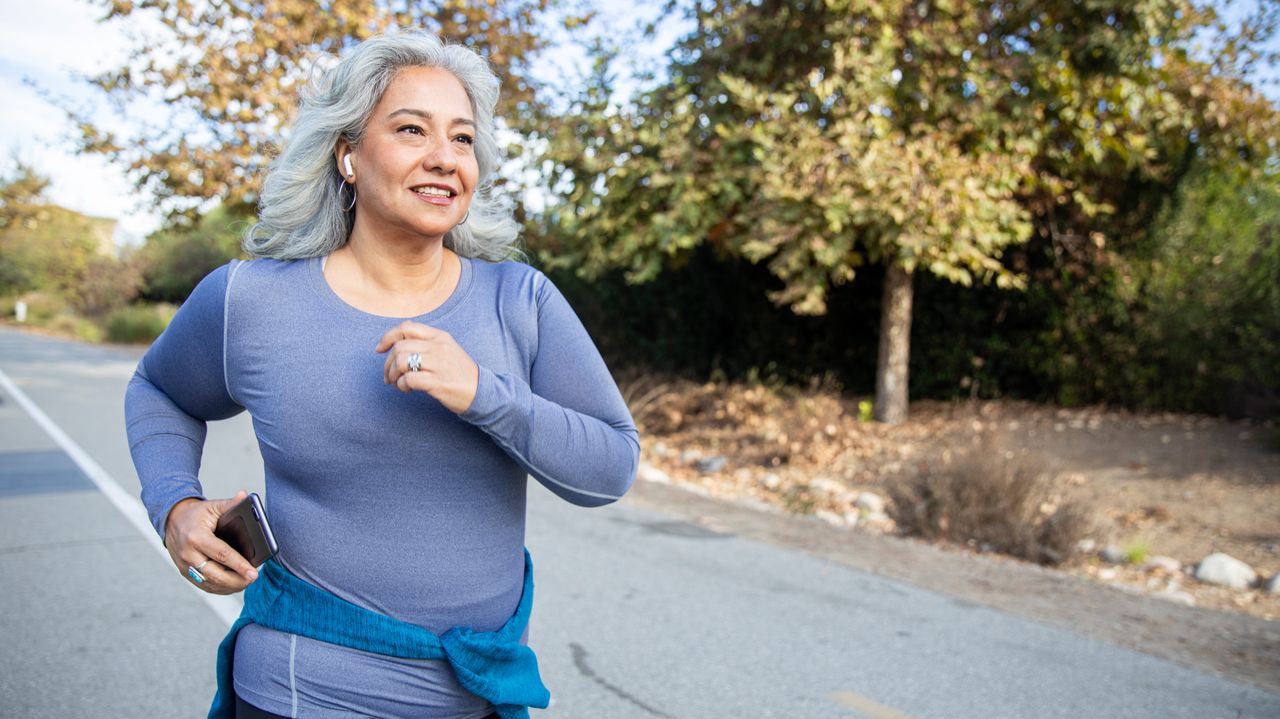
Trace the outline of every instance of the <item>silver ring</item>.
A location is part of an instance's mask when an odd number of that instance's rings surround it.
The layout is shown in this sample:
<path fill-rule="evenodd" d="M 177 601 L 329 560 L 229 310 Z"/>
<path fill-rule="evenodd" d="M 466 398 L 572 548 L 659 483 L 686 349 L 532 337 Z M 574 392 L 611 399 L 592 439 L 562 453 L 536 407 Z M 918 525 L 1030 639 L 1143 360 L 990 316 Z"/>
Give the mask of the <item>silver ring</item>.
<path fill-rule="evenodd" d="M 187 572 L 187 573 L 191 580 L 197 584 L 201 584 L 204 583 L 205 579 L 204 575 L 194 566 L 189 566 Z M 200 566 L 204 566 L 203 562 Z"/>
<path fill-rule="evenodd" d="M 421 354 L 416 352 L 409 355 L 407 363 L 409 372 L 419 372 L 421 368 Z"/>

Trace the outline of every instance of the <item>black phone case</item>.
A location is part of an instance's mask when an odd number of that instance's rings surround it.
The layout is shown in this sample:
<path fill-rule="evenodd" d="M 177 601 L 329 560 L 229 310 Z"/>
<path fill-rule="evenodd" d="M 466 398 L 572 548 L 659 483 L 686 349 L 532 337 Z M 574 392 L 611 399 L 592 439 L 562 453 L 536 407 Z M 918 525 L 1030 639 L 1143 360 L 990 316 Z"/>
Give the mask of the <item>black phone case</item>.
<path fill-rule="evenodd" d="M 253 493 L 222 516 L 216 526 L 214 534 L 240 553 L 252 566 L 258 567 L 279 550 L 272 533 L 262 504 L 257 494 Z"/>

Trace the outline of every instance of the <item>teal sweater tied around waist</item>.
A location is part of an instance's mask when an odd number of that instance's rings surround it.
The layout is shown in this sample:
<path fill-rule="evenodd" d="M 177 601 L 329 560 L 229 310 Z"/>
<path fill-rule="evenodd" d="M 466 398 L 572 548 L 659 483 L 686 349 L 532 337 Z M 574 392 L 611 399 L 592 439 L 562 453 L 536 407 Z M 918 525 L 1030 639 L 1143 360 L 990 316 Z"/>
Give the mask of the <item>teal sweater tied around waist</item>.
<path fill-rule="evenodd" d="M 208 719 L 234 719 L 233 661 L 237 632 L 250 623 L 350 648 L 401 658 L 447 661 L 464 689 L 490 702 L 502 719 L 528 719 L 528 707 L 547 708 L 551 695 L 540 679 L 535 652 L 520 643 L 530 616 L 533 596 L 532 561 L 526 548 L 523 592 L 514 615 L 494 633 L 455 627 L 438 636 L 423 628 L 354 605 L 293 575 L 273 561 L 266 562 L 259 570 L 259 578 L 244 591 L 244 610 L 219 647 L 217 658 L 217 691 Z"/>

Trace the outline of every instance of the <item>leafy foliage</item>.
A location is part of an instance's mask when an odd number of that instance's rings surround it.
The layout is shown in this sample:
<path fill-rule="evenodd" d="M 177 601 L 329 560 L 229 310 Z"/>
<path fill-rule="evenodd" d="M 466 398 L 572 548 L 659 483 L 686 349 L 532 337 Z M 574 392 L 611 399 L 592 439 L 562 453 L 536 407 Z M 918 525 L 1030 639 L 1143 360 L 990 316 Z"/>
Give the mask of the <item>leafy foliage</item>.
<path fill-rule="evenodd" d="M 1132 281 L 1140 290 L 1132 302 L 1138 307 L 1141 351 L 1155 370 L 1147 385 L 1140 387 L 1135 400 L 1153 406 L 1183 409 L 1206 408 L 1238 415 L 1280 417 L 1280 189 L 1280 173 L 1258 178 L 1196 167 L 1158 217 L 1144 251 L 1135 258 Z"/>
<path fill-rule="evenodd" d="M 84 309 L 101 310 L 119 295 L 127 302 L 133 292 L 124 263 L 103 251 L 111 246 L 114 221 L 91 217 L 48 203 L 44 196 L 49 181 L 29 166 L 18 163 L 13 176 L 0 179 L 0 294 L 18 294 L 36 289 L 65 295 Z"/>
<path fill-rule="evenodd" d="M 109 341 L 121 343 L 147 343 L 152 341 L 162 333 L 176 313 L 176 306 L 169 304 L 134 304 L 114 310 L 106 319 L 106 336 Z"/>
<path fill-rule="evenodd" d="M 133 119 L 138 132 L 122 137 L 78 116 L 84 149 L 103 154 L 128 166 L 138 183 L 159 201 L 174 200 L 189 211 L 203 201 L 215 200 L 240 213 L 252 207 L 267 166 L 285 128 L 296 111 L 298 89 L 339 50 L 395 26 L 426 28 L 473 48 L 487 57 L 504 82 L 502 114 L 518 123 L 536 113 L 530 62 L 545 42 L 536 24 L 553 0 L 515 0 L 501 3 L 479 0 L 439 0 L 404 3 L 357 0 L 237 0 L 209 3 L 190 0 L 100 0 L 108 19 L 144 17 L 154 20 L 163 31 L 139 40 L 125 66 L 107 70 L 90 80 L 122 109 L 141 104 L 164 107 L 162 120 Z"/>
<path fill-rule="evenodd" d="M 598 279 L 617 269 L 633 283 L 680 275 L 705 246 L 722 262 L 760 263 L 782 286 L 753 285 L 798 313 L 834 313 L 837 289 L 869 265 L 893 263 L 953 282 L 1030 288 L 1022 297 L 1002 290 L 953 292 L 925 278 L 917 281 L 932 297 L 917 309 L 929 319 L 913 336 L 923 358 L 947 354 L 946 373 L 913 358 L 912 373 L 933 394 L 1018 392 L 1070 402 L 1116 399 L 1135 405 L 1136 376 L 1160 374 L 1152 355 L 1133 341 L 1142 309 L 1130 299 L 1142 286 L 1128 260 L 1145 243 L 1156 215 L 1196 162 L 1255 178 L 1278 153 L 1280 114 L 1245 80 L 1248 68 L 1275 60 L 1262 50 L 1275 34 L 1278 3 L 1266 0 L 1245 25 L 1230 26 L 1208 4 L 1188 0 L 988 2 L 761 1 L 752 3 L 700 2 L 688 5 L 697 28 L 676 47 L 666 78 L 627 102 L 614 98 L 611 55 L 600 52 L 596 71 L 549 142 L 546 154 L 558 200 L 535 224 L 544 263 Z M 818 334 L 866 345 L 867 334 L 832 325 Z M 709 276 L 708 293 L 735 293 Z"/>
<path fill-rule="evenodd" d="M 143 268 L 142 294 L 147 300 L 176 303 L 182 303 L 203 277 L 216 268 L 243 254 L 240 243 L 245 232 L 252 223 L 251 219 L 237 215 L 220 206 L 192 220 L 184 219 L 175 220 L 167 227 L 149 236 L 139 254 L 139 261 Z"/>

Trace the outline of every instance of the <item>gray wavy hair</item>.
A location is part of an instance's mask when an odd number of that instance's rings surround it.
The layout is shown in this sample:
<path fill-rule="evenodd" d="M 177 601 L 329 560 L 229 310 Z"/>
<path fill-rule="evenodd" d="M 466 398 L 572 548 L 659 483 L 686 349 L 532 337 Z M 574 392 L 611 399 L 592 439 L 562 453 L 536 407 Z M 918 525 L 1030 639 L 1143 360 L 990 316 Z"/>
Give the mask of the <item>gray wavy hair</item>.
<path fill-rule="evenodd" d="M 271 163 L 259 199 L 259 222 L 247 232 L 243 245 L 251 255 L 277 259 L 297 259 L 327 255 L 347 243 L 353 215 L 344 211 L 348 201 L 343 198 L 341 177 L 334 163 L 334 150 L 341 137 L 355 147 L 362 140 L 369 117 L 397 72 L 406 67 L 429 67 L 447 70 L 459 80 L 469 97 L 476 124 L 474 148 L 479 170 L 477 189 L 472 198 L 467 221 L 445 234 L 444 245 L 463 256 L 493 261 L 519 257 L 516 227 L 509 204 L 492 195 L 491 179 L 501 159 L 494 133 L 494 112 L 498 98 L 499 81 L 483 58 L 466 47 L 444 43 L 433 35 L 420 31 L 404 31 L 375 37 L 362 42 L 331 69 L 318 75 L 302 92 L 300 107 L 293 131 L 280 156 Z"/>

